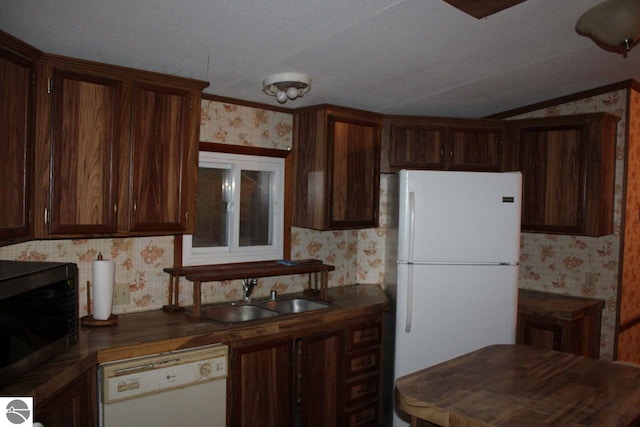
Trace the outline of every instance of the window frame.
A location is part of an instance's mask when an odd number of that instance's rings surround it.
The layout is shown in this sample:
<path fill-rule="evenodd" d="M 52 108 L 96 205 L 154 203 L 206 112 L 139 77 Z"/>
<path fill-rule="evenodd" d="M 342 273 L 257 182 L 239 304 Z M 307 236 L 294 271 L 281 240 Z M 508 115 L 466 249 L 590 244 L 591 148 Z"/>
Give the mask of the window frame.
<path fill-rule="evenodd" d="M 257 147 L 236 146 L 232 145 L 201 142 L 199 147 L 198 166 L 199 168 L 201 155 L 210 158 L 217 158 L 211 162 L 225 163 L 216 159 L 226 155 L 238 155 L 269 158 L 265 161 L 280 159 L 284 159 L 281 178 L 282 182 L 281 187 L 282 192 L 277 202 L 278 215 L 281 219 L 281 224 L 274 227 L 273 243 L 280 246 L 276 249 L 270 249 L 272 245 L 259 250 L 247 249 L 257 247 L 247 247 L 243 250 L 217 252 L 216 254 L 194 255 L 192 251 L 192 234 L 177 237 L 175 245 L 176 251 L 175 255 L 176 263 L 185 266 L 208 265 L 243 262 L 266 261 L 290 257 L 291 218 L 290 207 L 291 184 L 290 179 L 291 161 L 289 157 L 290 151 Z"/>

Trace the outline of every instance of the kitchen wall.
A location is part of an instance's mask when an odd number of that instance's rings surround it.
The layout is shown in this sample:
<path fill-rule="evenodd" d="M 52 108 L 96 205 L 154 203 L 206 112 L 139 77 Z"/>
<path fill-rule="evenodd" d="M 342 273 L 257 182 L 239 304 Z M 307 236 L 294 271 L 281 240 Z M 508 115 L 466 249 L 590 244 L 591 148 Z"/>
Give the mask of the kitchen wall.
<path fill-rule="evenodd" d="M 531 289 L 603 299 L 607 302 L 603 314 L 601 358 L 611 358 L 615 336 L 616 308 L 624 162 L 624 149 L 626 106 L 626 89 L 547 108 L 518 117 L 530 117 L 608 111 L 622 118 L 618 126 L 616 163 L 614 235 L 599 238 L 526 233 L 522 235 L 520 288 Z M 62 261 L 78 263 L 81 295 L 81 315 L 86 314 L 86 283 L 91 277 L 91 262 L 99 252 L 116 263 L 116 283 L 129 285 L 131 299 L 129 304 L 114 306 L 114 314 L 158 309 L 167 301 L 168 276 L 162 269 L 173 265 L 173 236 L 135 238 L 62 240 L 40 240 L 0 248 L 0 259 Z M 329 287 L 358 283 L 383 283 L 389 214 L 388 195 L 391 175 L 381 175 L 380 228 L 374 229 L 318 232 L 293 226 L 291 235 L 292 259 L 315 258 L 336 266 L 336 271 L 329 273 Z M 291 114 L 204 99 L 202 103 L 201 141 L 281 149 L 289 149 L 292 145 L 292 118 Z M 271 289 L 277 289 L 280 293 L 300 291 L 306 283 L 306 276 L 284 276 L 261 279 L 253 295 L 266 297 Z M 241 297 L 240 281 L 204 283 L 202 293 L 204 302 L 235 300 Z M 192 288 L 183 281 L 180 296 L 181 305 L 191 305 Z M 597 282 L 594 288 L 585 287 L 585 274 L 596 274 Z"/>
<path fill-rule="evenodd" d="M 572 236 L 531 233 L 523 233 L 521 238 L 520 285 L 521 288 L 606 300 L 603 315 L 601 341 L 601 359 L 612 359 L 615 336 L 621 219 L 623 190 L 624 162 L 624 148 L 626 128 L 627 89 L 622 89 L 608 93 L 558 105 L 521 115 L 513 118 L 538 117 L 600 112 L 608 112 L 622 118 L 618 124 L 616 151 L 614 223 L 614 235 L 599 237 Z M 598 277 L 594 287 L 587 287 L 585 277 L 588 273 Z"/>
<path fill-rule="evenodd" d="M 174 236 L 155 236 L 153 237 L 32 241 L 0 248 L 0 259 L 75 262 L 79 267 L 81 316 L 86 314 L 86 284 L 91 278 L 91 262 L 101 252 L 106 259 L 112 259 L 116 266 L 116 283 L 129 285 L 130 300 L 128 304 L 114 306 L 113 312 L 117 314 L 158 309 L 167 302 L 168 275 L 162 269 L 173 266 L 174 246 Z M 329 287 L 355 283 L 381 283 L 384 254 L 384 227 L 378 229 L 324 232 L 294 227 L 291 234 L 292 259 L 316 258 L 335 266 L 335 271 L 329 274 Z M 290 150 L 292 144 L 292 118 L 291 114 L 203 99 L 202 104 L 200 141 Z M 307 275 L 259 279 L 254 296 L 268 296 L 270 289 L 277 289 L 279 293 L 301 291 L 307 282 Z M 204 303 L 241 299 L 241 285 L 239 281 L 203 283 L 202 294 Z M 181 284 L 180 303 L 184 305 L 192 305 L 192 287 L 183 280 Z M 384 179 L 380 204 L 385 205 Z"/>

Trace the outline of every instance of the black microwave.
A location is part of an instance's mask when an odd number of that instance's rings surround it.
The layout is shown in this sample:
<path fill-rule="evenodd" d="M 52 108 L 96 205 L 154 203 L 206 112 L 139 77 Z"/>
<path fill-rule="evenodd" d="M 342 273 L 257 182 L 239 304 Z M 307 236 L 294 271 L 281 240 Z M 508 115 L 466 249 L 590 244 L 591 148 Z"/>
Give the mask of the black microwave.
<path fill-rule="evenodd" d="M 10 261 L 0 260 L 0 387 L 39 364 L 65 350 L 77 342 L 78 332 L 78 272 L 77 265 L 73 263 Z"/>

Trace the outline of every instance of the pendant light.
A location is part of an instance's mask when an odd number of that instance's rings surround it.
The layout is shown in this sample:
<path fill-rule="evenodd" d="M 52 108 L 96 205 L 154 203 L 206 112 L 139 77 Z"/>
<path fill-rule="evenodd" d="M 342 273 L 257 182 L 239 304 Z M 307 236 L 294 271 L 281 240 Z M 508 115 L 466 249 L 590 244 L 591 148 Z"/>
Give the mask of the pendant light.
<path fill-rule="evenodd" d="M 590 9 L 581 16 L 576 25 L 576 31 L 580 34 L 590 38 L 599 46 L 606 50 L 626 54 L 640 39 L 640 0 L 607 0 Z"/>

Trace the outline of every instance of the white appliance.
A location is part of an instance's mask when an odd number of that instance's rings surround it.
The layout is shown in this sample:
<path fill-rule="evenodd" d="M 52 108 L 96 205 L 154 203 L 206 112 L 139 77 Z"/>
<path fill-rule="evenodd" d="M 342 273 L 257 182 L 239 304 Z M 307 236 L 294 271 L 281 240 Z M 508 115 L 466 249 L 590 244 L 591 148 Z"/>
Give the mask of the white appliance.
<path fill-rule="evenodd" d="M 520 172 L 500 173 L 402 170 L 399 175 L 398 235 L 394 379 L 456 357 L 487 345 L 515 342 L 520 242 L 521 176 Z M 403 426 L 408 424 L 394 411 L 394 426 Z"/>
<path fill-rule="evenodd" d="M 226 427 L 226 387 L 228 346 L 221 344 L 213 345 L 102 364 L 99 370 L 99 408 L 100 427 L 144 426 L 160 426 L 164 427 L 187 426 L 199 426 Z"/>

